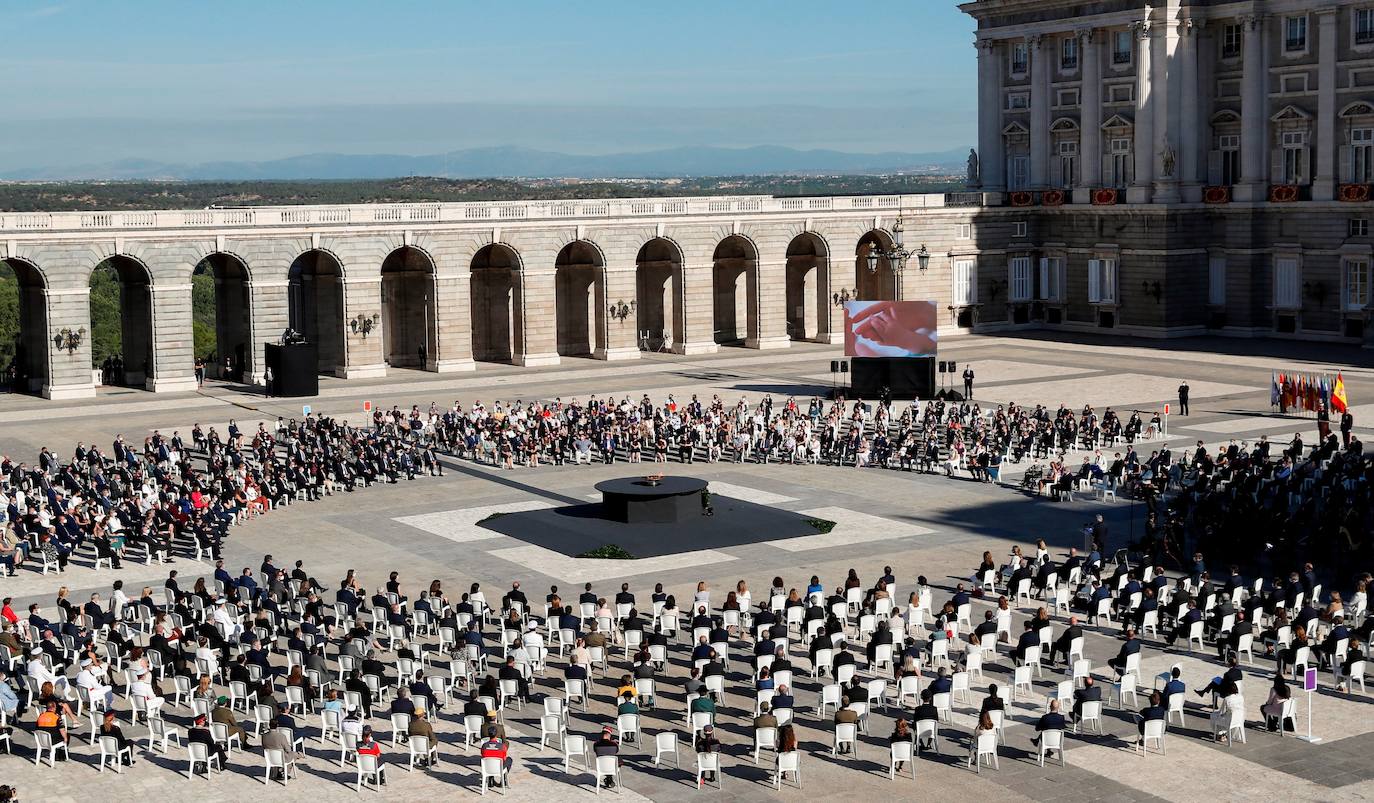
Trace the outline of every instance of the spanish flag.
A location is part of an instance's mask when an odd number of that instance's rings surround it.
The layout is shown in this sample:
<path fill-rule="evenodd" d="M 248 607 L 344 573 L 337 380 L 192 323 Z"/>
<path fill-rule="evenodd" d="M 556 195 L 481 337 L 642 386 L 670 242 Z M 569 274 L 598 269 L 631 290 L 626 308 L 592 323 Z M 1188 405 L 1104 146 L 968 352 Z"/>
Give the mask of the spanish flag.
<path fill-rule="evenodd" d="M 1348 403 L 1342 374 L 1338 373 L 1333 387 L 1331 393 L 1331 406 L 1336 412 L 1345 413 L 1348 409 Z"/>

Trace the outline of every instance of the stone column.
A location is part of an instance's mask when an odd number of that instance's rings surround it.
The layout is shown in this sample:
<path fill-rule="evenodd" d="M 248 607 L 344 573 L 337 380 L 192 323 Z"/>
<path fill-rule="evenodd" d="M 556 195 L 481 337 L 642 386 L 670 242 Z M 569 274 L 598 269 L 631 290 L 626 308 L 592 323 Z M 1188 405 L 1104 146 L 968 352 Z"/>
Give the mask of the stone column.
<path fill-rule="evenodd" d="M 714 264 L 708 256 L 699 262 L 684 262 L 682 270 L 683 278 L 682 307 L 684 340 L 674 344 L 674 351 L 686 355 L 714 353 L 719 350 L 714 338 L 714 295 L 713 276 Z"/>
<path fill-rule="evenodd" d="M 265 344 L 280 342 L 281 336 L 289 324 L 289 281 L 251 281 L 247 284 L 250 303 L 250 353 L 247 380 L 250 384 L 263 384 L 266 365 L 264 361 Z"/>
<path fill-rule="evenodd" d="M 1151 23 L 1148 19 L 1133 25 L 1136 38 L 1136 67 L 1134 141 L 1134 162 L 1135 176 L 1131 186 L 1127 188 L 1126 199 L 1128 203 L 1147 203 L 1151 202 L 1154 173 L 1153 168 L 1156 160 L 1153 111 L 1152 48 L 1153 40 Z"/>
<path fill-rule="evenodd" d="M 539 271 L 525 269 L 520 272 L 520 285 L 518 289 L 519 308 L 516 312 L 518 321 L 513 361 L 517 364 L 527 366 L 557 365 L 560 361 L 557 346 L 557 312 L 556 271 L 551 269 Z M 550 257 L 543 264 L 553 264 L 554 260 Z"/>
<path fill-rule="evenodd" d="M 1153 145 L 1155 185 L 1152 201 L 1162 203 L 1175 203 L 1180 200 L 1179 183 L 1182 171 L 1180 113 L 1172 107 L 1177 103 L 1177 94 L 1174 90 L 1182 71 L 1169 69 L 1180 59 L 1180 32 L 1177 26 L 1167 21 L 1159 27 L 1158 36 L 1152 37 L 1161 51 L 1160 58 L 1151 60 L 1152 69 L 1150 106 L 1154 120 L 1154 138 Z M 1172 159 L 1172 165 L 1165 166 L 1166 158 Z"/>
<path fill-rule="evenodd" d="M 91 342 L 92 336 L 89 303 L 89 286 L 66 289 L 49 289 L 45 291 L 48 322 L 46 341 L 48 369 L 41 392 L 45 398 L 56 400 L 94 397 L 96 393 L 91 361 Z M 85 333 L 79 346 L 71 352 L 58 348 L 53 339 L 63 328 L 76 332 L 84 329 Z"/>
<path fill-rule="evenodd" d="M 745 269 L 745 289 L 749 307 L 748 327 L 745 347 L 759 349 L 776 349 L 789 347 L 791 342 L 786 330 L 787 312 L 786 277 L 786 259 L 780 260 L 755 260 L 753 266 Z"/>
<path fill-rule="evenodd" d="M 166 285 L 155 283 L 149 286 L 153 321 L 153 340 L 151 374 L 145 381 L 145 387 L 152 392 L 178 392 L 195 390 L 192 319 L 191 284 Z"/>
<path fill-rule="evenodd" d="M 1267 198 L 1268 170 L 1266 153 L 1268 148 L 1267 80 L 1264 53 L 1264 20 L 1261 16 L 1251 15 L 1243 19 L 1244 41 L 1242 89 L 1241 181 L 1235 188 L 1235 198 L 1239 201 L 1258 201 Z"/>
<path fill-rule="evenodd" d="M 454 275 L 441 275 L 435 279 L 436 344 L 429 350 L 427 370 L 443 373 L 475 370 L 472 348 L 470 293 L 470 272 L 464 271 Z"/>
<path fill-rule="evenodd" d="M 978 53 L 979 107 L 979 158 L 981 187 L 984 193 L 1004 193 L 1006 188 L 1005 171 L 1005 150 L 1002 132 L 1002 83 L 1003 77 L 1000 43 L 992 39 L 978 39 L 976 45 Z"/>
<path fill-rule="evenodd" d="M 1026 39 L 1031 62 L 1031 86 L 1029 132 L 1030 188 L 1040 190 L 1045 189 L 1048 185 L 1047 179 L 1050 156 L 1049 146 L 1050 106 L 1050 71 L 1054 39 L 1037 34 Z"/>
<path fill-rule="evenodd" d="M 1082 76 L 1080 99 L 1081 110 L 1080 115 L 1080 186 L 1073 189 L 1073 203 L 1078 204 L 1091 203 L 1091 193 L 1102 184 L 1101 116 L 1101 63 L 1094 30 L 1089 28 L 1078 31 Z"/>
<path fill-rule="evenodd" d="M 641 355 L 638 345 L 637 317 L 635 311 L 631 310 L 630 314 L 624 319 L 609 316 L 599 311 L 591 320 L 605 320 L 604 346 L 596 348 L 594 354 L 596 358 L 610 361 L 639 359 Z M 635 263 L 631 265 L 605 269 L 605 303 L 608 312 L 611 303 L 646 303 L 646 299 L 637 299 L 637 273 Z"/>
<path fill-rule="evenodd" d="M 1315 174 L 1312 191 L 1314 201 L 1334 200 L 1337 180 L 1335 158 L 1337 148 L 1335 135 L 1336 111 L 1337 9 L 1328 8 L 1315 11 L 1318 23 L 1318 101 L 1316 127 Z"/>
<path fill-rule="evenodd" d="M 341 368 L 337 370 L 340 377 L 348 379 L 386 377 L 384 329 L 380 322 L 381 306 L 381 276 L 343 279 L 344 302 L 344 320 L 343 327 L 344 353 Z M 355 333 L 350 322 L 360 317 L 377 321 L 369 332 L 365 332 L 363 326 Z"/>
<path fill-rule="evenodd" d="M 1178 29 L 1181 38 L 1178 49 L 1178 59 L 1180 63 L 1180 120 L 1179 124 L 1181 139 L 1178 149 L 1179 176 L 1182 183 L 1182 201 L 1194 203 L 1201 201 L 1201 182 L 1206 178 L 1199 173 L 1206 166 L 1200 159 L 1202 137 L 1199 124 L 1199 100 L 1198 43 L 1200 22 L 1186 18 L 1178 21 Z"/>

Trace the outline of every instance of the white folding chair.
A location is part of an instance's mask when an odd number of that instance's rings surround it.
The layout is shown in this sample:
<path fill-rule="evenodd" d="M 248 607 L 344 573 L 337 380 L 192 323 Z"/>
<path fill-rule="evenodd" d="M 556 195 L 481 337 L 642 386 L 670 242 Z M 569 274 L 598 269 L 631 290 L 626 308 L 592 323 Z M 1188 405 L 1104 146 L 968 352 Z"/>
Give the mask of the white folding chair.
<path fill-rule="evenodd" d="M 697 787 L 702 788 L 707 773 L 713 773 L 715 780 L 715 784 L 718 789 L 723 789 L 723 773 L 721 769 L 720 752 L 698 752 L 697 757 Z"/>
<path fill-rule="evenodd" d="M 899 741 L 890 743 L 890 756 L 889 779 L 894 781 L 898 764 L 909 764 L 911 777 L 915 781 L 916 772 L 913 742 L 908 741 Z"/>
<path fill-rule="evenodd" d="M 1039 766 L 1044 767 L 1046 753 L 1050 751 L 1058 751 L 1061 767 L 1066 766 L 1064 752 L 1064 731 L 1057 729 L 1043 731 L 1039 735 L 1038 755 L 1037 760 Z"/>
<path fill-rule="evenodd" d="M 680 766 L 680 761 L 678 751 L 678 734 L 674 731 L 665 731 L 655 734 L 655 745 L 654 766 L 659 767 L 662 756 L 672 754 L 675 767 Z"/>
<path fill-rule="evenodd" d="M 1165 746 L 1164 742 L 1167 723 L 1163 720 L 1149 720 L 1144 722 L 1144 734 L 1136 745 L 1138 750 L 1142 755 L 1149 752 L 1149 745 L 1151 741 L 1155 742 L 1161 754 L 1165 754 Z"/>
<path fill-rule="evenodd" d="M 970 754 L 968 764 L 974 767 L 978 773 L 981 773 L 981 768 L 984 764 L 984 757 L 988 758 L 987 764 L 999 770 L 997 749 L 998 737 L 997 732 L 994 730 L 978 734 L 975 748 Z"/>

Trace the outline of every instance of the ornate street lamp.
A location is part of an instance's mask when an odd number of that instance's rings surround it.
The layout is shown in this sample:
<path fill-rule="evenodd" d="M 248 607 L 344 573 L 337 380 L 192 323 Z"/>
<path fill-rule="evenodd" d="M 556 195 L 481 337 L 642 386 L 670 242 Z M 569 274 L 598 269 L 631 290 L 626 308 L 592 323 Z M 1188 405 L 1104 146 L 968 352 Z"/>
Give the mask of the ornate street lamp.
<path fill-rule="evenodd" d="M 628 305 L 622 300 L 610 304 L 608 310 L 610 317 L 623 322 L 630 314 L 636 310 L 637 302 L 633 299 Z"/>
<path fill-rule="evenodd" d="M 899 270 L 903 269 L 912 257 L 916 258 L 918 269 L 923 272 L 929 268 L 930 254 L 923 243 L 917 251 L 910 251 L 904 245 L 903 237 L 904 227 L 903 219 L 899 216 L 892 226 L 893 247 L 884 251 L 876 241 L 871 247 L 867 256 L 867 265 L 870 272 L 877 272 L 879 258 L 885 259 Z"/>
<path fill-rule="evenodd" d="M 377 327 L 380 322 L 380 316 L 375 313 L 371 316 L 360 314 L 349 321 L 349 327 L 354 334 L 360 334 L 365 338 Z"/>
<path fill-rule="evenodd" d="M 86 330 L 82 327 L 74 331 L 69 328 L 63 328 L 55 334 L 53 341 L 56 348 L 66 350 L 69 354 L 80 348 L 83 342 Z"/>

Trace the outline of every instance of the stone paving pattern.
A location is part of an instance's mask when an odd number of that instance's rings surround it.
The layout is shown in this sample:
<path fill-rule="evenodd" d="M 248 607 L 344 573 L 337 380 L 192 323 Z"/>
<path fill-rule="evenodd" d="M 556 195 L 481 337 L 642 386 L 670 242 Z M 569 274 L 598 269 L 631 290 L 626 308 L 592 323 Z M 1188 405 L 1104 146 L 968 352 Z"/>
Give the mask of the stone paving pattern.
<path fill-rule="evenodd" d="M 972 570 L 984 548 L 1005 556 L 1010 544 L 1045 538 L 1057 553 L 1081 542 L 1080 527 L 1094 512 L 1106 515 L 1116 543 L 1138 526 L 1131 503 L 1051 503 L 1007 488 L 939 477 L 816 466 L 697 464 L 689 470 L 736 496 L 839 521 L 833 534 L 646 561 L 589 563 L 567 559 L 474 526 L 489 513 L 559 504 L 553 497 L 588 498 L 596 481 L 639 471 L 624 465 L 502 472 L 453 461 L 446 476 L 297 504 L 236 529 L 226 552 L 230 567 L 256 566 L 267 551 L 281 561 L 302 558 L 327 586 L 352 567 L 374 588 L 395 568 L 411 592 L 438 577 L 451 594 L 478 580 L 492 597 L 516 578 L 535 600 L 554 582 L 567 589 L 586 578 L 608 593 L 624 576 L 643 597 L 657 580 L 683 600 L 703 578 L 720 598 L 743 577 L 758 596 L 775 573 L 800 586 L 813 573 L 833 585 L 853 566 L 868 585 L 890 563 L 903 598 L 921 573 L 935 586 L 937 603 Z M 718 719 L 725 748 L 725 795 L 740 800 L 833 799 L 880 795 L 901 799 L 1060 800 L 1360 800 L 1374 798 L 1370 696 L 1333 694 L 1328 673 L 1315 700 L 1317 745 L 1250 728 L 1247 745 L 1214 745 L 1206 736 L 1206 711 L 1190 693 L 1185 727 L 1170 727 L 1166 755 L 1135 756 L 1126 739 L 1136 731 L 1127 713 L 1107 705 L 1104 736 L 1070 737 L 1065 766 L 1037 767 L 1028 739 L 1059 674 L 1037 679 L 1033 698 L 1012 703 L 999 769 L 966 769 L 967 733 L 989 682 L 1010 686 L 1010 661 L 1004 651 L 943 731 L 939 755 L 923 753 L 915 775 L 888 781 L 886 740 L 892 712 L 876 712 L 857 758 L 830 757 L 830 724 L 814 718 L 816 686 L 797 672 L 803 792 L 772 790 L 768 757 L 753 765 L 747 716 L 734 694 Z M 942 357 L 973 364 L 979 378 L 974 397 L 1055 403 L 1089 380 L 1119 409 L 1169 400 L 1180 378 L 1193 385 L 1193 416 L 1170 420 L 1171 436 L 1181 443 L 1315 430 L 1313 420 L 1269 415 L 1267 385 L 1270 367 L 1342 368 L 1354 403 L 1374 398 L 1370 352 L 1319 344 L 1202 340 L 1146 344 L 1089 338 L 969 337 L 942 345 Z M 418 374 L 381 381 L 328 381 L 312 408 L 361 420 L 361 402 L 419 404 L 603 395 L 721 393 L 725 399 L 812 395 L 829 386 L 823 367 L 836 350 L 817 346 L 775 357 L 730 350 L 710 358 L 663 357 L 627 369 L 587 363 L 540 371 L 483 365 L 479 376 L 446 381 Z M 210 388 L 170 400 L 135 392 L 112 392 L 93 402 L 61 404 L 19 397 L 0 397 L 1 450 L 30 461 L 43 444 L 66 456 L 76 441 L 107 443 L 116 431 L 134 440 L 151 431 L 238 420 L 240 424 L 300 413 L 298 402 L 245 396 L 230 388 Z M 187 779 L 183 753 L 147 754 L 123 774 L 97 773 L 84 728 L 74 738 L 74 764 L 34 767 L 28 733 L 18 734 L 18 756 L 0 757 L 0 781 L 17 785 L 25 799 L 71 800 L 185 797 L 224 801 L 263 794 L 261 755 L 237 753 L 215 780 Z M 383 719 L 375 721 L 391 766 L 385 799 L 417 799 L 478 792 L 476 757 L 461 748 L 461 724 L 446 714 L 435 723 L 443 759 L 434 769 L 407 773 Z M 646 733 L 677 729 L 683 769 L 651 767 L 651 756 L 626 747 L 623 799 L 672 800 L 696 791 L 689 733 L 683 732 L 682 693 L 665 682 L 661 707 L 643 717 Z M 538 703 L 506 714 L 517 763 L 510 800 L 592 795 L 591 775 L 564 776 L 557 748 L 538 749 Z M 20 605 L 50 599 L 62 583 L 79 599 L 121 577 L 127 586 L 160 585 L 168 567 L 129 564 L 119 573 L 76 566 L 60 578 L 29 571 L 0 580 L 0 591 Z M 353 769 L 339 767 L 337 750 L 317 741 L 312 721 L 299 779 L 266 788 L 274 800 L 316 800 L 352 797 Z M 1152 642 L 1142 666 L 1143 690 L 1154 674 L 1180 661 L 1190 691 L 1219 673 L 1214 654 L 1164 653 Z M 569 730 L 589 734 L 610 717 L 613 686 L 599 680 L 590 714 L 574 713 Z M 1104 661 L 1118 650 L 1115 629 L 1091 628 L 1086 649 L 1099 681 L 1110 675 Z M 1258 657 L 1247 678 L 1247 720 L 1255 726 L 1273 662 Z M 175 562 L 183 583 L 212 568 L 181 557 Z M 535 694 L 562 691 L 557 663 Z M 1373 411 L 1356 423 L 1369 436 Z M 170 722 L 185 721 L 183 709 L 168 712 Z M 682 678 L 684 653 L 669 676 Z M 1012 619 L 1016 633 L 1029 608 Z"/>

